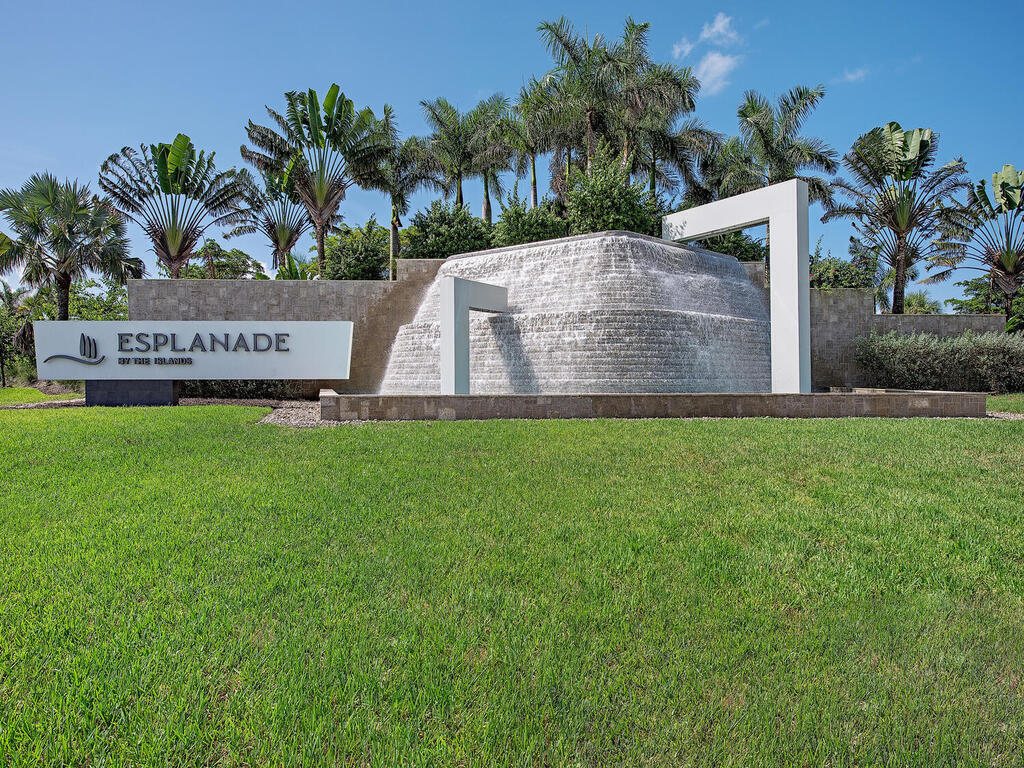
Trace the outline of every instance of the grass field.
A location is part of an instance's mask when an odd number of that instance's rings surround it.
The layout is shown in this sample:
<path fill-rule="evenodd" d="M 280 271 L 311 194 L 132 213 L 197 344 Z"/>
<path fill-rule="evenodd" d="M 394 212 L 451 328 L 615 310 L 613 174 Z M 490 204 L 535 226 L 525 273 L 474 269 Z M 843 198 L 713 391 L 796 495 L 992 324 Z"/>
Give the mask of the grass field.
<path fill-rule="evenodd" d="M 65 394 L 46 394 L 32 387 L 7 387 L 5 388 L 0 388 L 0 406 L 40 402 L 73 398 L 79 398 L 83 396 L 77 393 Z"/>
<path fill-rule="evenodd" d="M 987 409 L 990 411 L 996 411 L 1018 413 L 1024 413 L 1024 394 L 1016 393 L 1018 394 L 996 395 L 990 395 L 987 399 Z"/>
<path fill-rule="evenodd" d="M 782 420 L 399 423 L 301 431 L 256 424 L 261 408 L 180 408 L 0 412 L 0 764 L 7 765 L 814 765 L 1021 765 L 1024 761 L 1024 422 L 984 420 Z"/>

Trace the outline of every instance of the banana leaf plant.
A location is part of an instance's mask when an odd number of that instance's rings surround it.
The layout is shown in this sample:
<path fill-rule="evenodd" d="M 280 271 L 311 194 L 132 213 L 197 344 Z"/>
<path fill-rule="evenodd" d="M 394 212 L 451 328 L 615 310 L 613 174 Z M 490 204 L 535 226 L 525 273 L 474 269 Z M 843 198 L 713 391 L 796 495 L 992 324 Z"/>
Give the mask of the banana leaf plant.
<path fill-rule="evenodd" d="M 240 204 L 245 190 L 245 179 L 233 169 L 217 171 L 213 152 L 198 151 L 186 134 L 178 134 L 173 142 L 139 146 L 139 151 L 127 146 L 107 159 L 100 168 L 100 186 L 113 200 L 118 209 L 142 228 L 151 242 L 156 256 L 166 267 L 173 278 L 178 278 L 207 229 L 212 226 L 236 223 L 239 219 Z"/>
<path fill-rule="evenodd" d="M 993 286 L 1003 293 L 1007 328 L 1011 330 L 1013 301 L 1024 286 L 1024 171 L 1020 171 L 1008 163 L 1000 171 L 993 174 L 991 195 L 984 180 L 978 181 L 968 192 L 966 204 L 958 208 L 959 217 L 946 230 L 945 239 L 940 243 L 945 255 L 935 263 L 940 269 L 932 279 L 940 280 L 949 276 L 955 268 L 965 268 L 985 272 Z"/>
<path fill-rule="evenodd" d="M 267 106 L 266 110 L 276 125 L 276 129 L 248 121 L 247 134 L 252 147 L 241 146 L 242 157 L 264 174 L 281 174 L 305 209 L 315 234 L 319 262 L 324 259 L 326 235 L 340 224 L 339 208 L 349 188 L 355 185 L 370 189 L 382 189 L 384 182 L 381 169 L 396 140 L 390 108 L 385 107 L 383 118 L 378 119 L 370 108 L 357 109 L 336 84 L 332 84 L 321 102 L 315 89 L 285 93 L 286 107 L 284 115 Z"/>

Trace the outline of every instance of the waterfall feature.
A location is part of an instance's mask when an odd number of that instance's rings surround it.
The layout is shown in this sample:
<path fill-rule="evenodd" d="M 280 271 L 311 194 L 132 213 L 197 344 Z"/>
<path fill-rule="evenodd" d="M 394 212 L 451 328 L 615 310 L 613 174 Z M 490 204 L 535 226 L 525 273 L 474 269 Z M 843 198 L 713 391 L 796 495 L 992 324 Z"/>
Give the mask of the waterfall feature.
<path fill-rule="evenodd" d="M 492 250 L 450 258 L 440 269 L 412 322 L 399 329 L 381 388 L 381 394 L 435 394 L 439 392 L 439 280 L 450 275 L 507 287 L 509 314 L 470 314 L 470 385 L 472 394 L 570 393 L 768 392 L 771 386 L 768 308 L 763 291 L 752 283 L 742 265 L 732 257 L 631 233 L 610 232 Z"/>

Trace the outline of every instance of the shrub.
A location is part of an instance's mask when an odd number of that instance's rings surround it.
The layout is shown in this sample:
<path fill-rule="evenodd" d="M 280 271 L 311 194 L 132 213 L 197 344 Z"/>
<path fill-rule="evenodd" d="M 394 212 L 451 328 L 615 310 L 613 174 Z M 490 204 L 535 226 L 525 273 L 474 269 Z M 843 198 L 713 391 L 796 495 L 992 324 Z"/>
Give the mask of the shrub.
<path fill-rule="evenodd" d="M 180 387 L 179 397 L 192 398 L 238 399 L 270 399 L 275 400 L 302 399 L 302 383 L 298 381 L 280 380 L 182 380 Z"/>
<path fill-rule="evenodd" d="M 929 334 L 903 335 L 891 332 L 863 337 L 857 341 L 856 360 L 866 374 L 870 385 L 888 388 L 963 391 L 1012 392 L 1024 391 L 1024 337 L 999 333 L 976 334 L 968 331 L 959 336 L 944 338 Z"/>
<path fill-rule="evenodd" d="M 537 207 L 528 210 L 526 200 L 519 197 L 516 189 L 513 189 L 493 230 L 492 247 L 500 247 L 564 237 L 567 233 L 567 222 L 553 211 L 551 205 L 545 200 Z"/>
<path fill-rule="evenodd" d="M 416 213 L 412 219 L 408 245 L 401 252 L 401 258 L 420 259 L 446 258 L 452 255 L 487 249 L 491 246 L 491 227 L 482 220 L 472 216 L 464 206 L 447 205 L 441 201 L 434 201 L 426 211 Z"/>
<path fill-rule="evenodd" d="M 600 148 L 593 159 L 590 174 L 578 169 L 573 169 L 566 195 L 566 205 L 570 234 L 584 234 L 609 230 L 626 230 L 655 236 L 660 235 L 660 202 L 647 191 L 642 184 L 631 183 L 628 170 L 623 168 L 618 158 L 605 148 Z"/>
<path fill-rule="evenodd" d="M 768 262 L 768 247 L 763 240 L 754 238 L 741 231 L 735 231 L 697 241 L 699 246 L 717 253 L 733 256 L 739 260 L 748 262 L 761 261 Z"/>
<path fill-rule="evenodd" d="M 363 227 L 353 228 L 343 225 L 338 233 L 327 237 L 325 241 L 325 264 L 320 275 L 325 279 L 338 280 L 379 280 L 385 278 L 389 263 L 389 229 L 377 224 L 375 217 L 371 217 Z"/>

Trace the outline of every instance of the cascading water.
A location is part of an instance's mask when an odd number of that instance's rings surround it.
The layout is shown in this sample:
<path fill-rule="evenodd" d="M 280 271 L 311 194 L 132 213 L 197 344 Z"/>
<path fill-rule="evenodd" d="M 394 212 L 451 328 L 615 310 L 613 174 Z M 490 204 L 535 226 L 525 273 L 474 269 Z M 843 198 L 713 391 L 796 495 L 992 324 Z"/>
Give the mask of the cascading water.
<path fill-rule="evenodd" d="M 448 275 L 505 286 L 508 290 L 509 314 L 470 313 L 470 387 L 473 394 L 565 393 L 765 392 L 770 390 L 769 316 L 763 291 L 751 282 L 741 264 L 735 258 L 627 232 L 611 232 L 532 244 L 452 257 L 441 267 L 412 322 L 402 327 L 395 340 L 381 389 L 381 394 L 435 394 L 439 392 L 439 282 Z"/>

